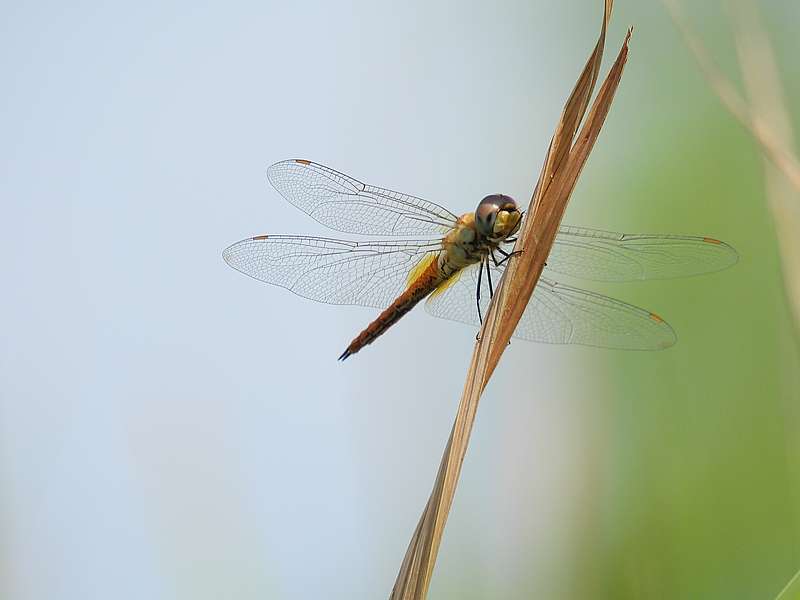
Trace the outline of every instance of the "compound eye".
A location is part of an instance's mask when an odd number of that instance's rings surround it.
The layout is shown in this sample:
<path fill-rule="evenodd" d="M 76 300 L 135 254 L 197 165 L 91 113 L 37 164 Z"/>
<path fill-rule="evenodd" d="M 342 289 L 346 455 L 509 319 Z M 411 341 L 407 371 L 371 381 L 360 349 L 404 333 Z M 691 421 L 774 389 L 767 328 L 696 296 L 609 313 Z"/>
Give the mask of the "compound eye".
<path fill-rule="evenodd" d="M 480 231 L 484 235 L 491 235 L 493 232 L 494 225 L 504 199 L 502 195 L 496 194 L 485 197 L 479 204 L 475 212 L 476 224 Z"/>

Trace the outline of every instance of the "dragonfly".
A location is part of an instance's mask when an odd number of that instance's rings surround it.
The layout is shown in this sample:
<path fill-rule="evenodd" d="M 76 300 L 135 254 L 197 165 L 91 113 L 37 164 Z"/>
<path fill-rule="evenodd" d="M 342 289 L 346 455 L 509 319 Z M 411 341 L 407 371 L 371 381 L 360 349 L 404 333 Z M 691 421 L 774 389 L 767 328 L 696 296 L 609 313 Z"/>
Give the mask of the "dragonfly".
<path fill-rule="evenodd" d="M 423 299 L 429 314 L 479 327 L 507 263 L 514 258 L 513 244 L 525 216 L 510 195 L 492 194 L 482 199 L 474 212 L 457 215 L 430 200 L 371 185 L 310 160 L 290 159 L 267 167 L 268 181 L 287 201 L 329 229 L 374 239 L 351 240 L 299 235 L 258 235 L 236 242 L 222 252 L 226 264 L 257 280 L 285 288 L 302 297 L 323 303 L 377 308 L 383 311 L 350 343 L 338 359 L 344 360 L 376 340 Z M 574 344 L 628 350 L 656 350 L 671 347 L 677 339 L 672 327 L 655 313 L 592 291 L 566 285 L 553 278 L 554 274 L 595 281 L 618 282 L 683 277 L 722 270 L 736 263 L 739 256 L 731 246 L 712 237 L 654 234 L 627 234 L 573 226 L 560 226 L 544 270 L 513 335 L 517 338 L 554 344 Z"/>

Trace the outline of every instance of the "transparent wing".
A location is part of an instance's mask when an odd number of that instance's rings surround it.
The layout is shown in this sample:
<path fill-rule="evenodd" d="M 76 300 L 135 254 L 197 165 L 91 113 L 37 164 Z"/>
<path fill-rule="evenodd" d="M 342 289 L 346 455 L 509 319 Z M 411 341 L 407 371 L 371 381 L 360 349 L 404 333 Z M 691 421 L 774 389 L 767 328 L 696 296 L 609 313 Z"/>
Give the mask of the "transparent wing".
<path fill-rule="evenodd" d="M 514 337 L 533 341 L 557 344 L 574 344 L 632 350 L 654 350 L 666 348 L 674 344 L 676 338 L 673 330 L 663 319 L 648 311 L 608 297 L 541 278 L 514 333 Z M 457 282 L 439 294 L 431 295 L 426 303 L 426 309 L 435 316 L 479 326 L 476 299 L 476 291 L 479 266 L 474 265 L 463 270 Z M 489 292 L 488 281 L 485 270 L 481 279 L 481 313 L 486 316 L 489 304 Z M 502 268 L 491 267 L 493 282 L 496 288 L 502 274 Z"/>
<path fill-rule="evenodd" d="M 319 302 L 387 308 L 405 288 L 407 276 L 414 266 L 428 254 L 438 252 L 441 247 L 440 241 L 393 241 L 359 242 L 305 236 L 269 235 L 246 239 L 236 243 L 224 250 L 223 258 L 232 268 L 261 281 L 286 288 L 299 295 Z"/>
<path fill-rule="evenodd" d="M 560 228 L 547 262 L 546 270 L 580 278 L 601 281 L 628 281 L 650 279 L 662 279 L 689 276 L 721 270 L 731 266 L 737 262 L 738 254 L 731 246 L 713 238 L 693 236 L 639 234 L 628 234 L 565 226 Z"/>
<path fill-rule="evenodd" d="M 428 235 L 440 237 L 455 225 L 457 217 L 443 207 L 423 199 L 398 192 L 372 186 L 329 168 L 306 160 L 294 159 L 273 164 L 267 170 L 268 179 L 278 192 L 288 201 L 324 225 L 338 231 L 367 235 Z"/>

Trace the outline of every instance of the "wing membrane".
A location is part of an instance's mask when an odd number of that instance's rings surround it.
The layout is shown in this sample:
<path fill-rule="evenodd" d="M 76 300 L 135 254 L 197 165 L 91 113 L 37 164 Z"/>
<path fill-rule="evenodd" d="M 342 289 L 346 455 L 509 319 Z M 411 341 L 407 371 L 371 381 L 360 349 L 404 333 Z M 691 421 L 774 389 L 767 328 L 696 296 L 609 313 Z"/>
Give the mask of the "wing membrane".
<path fill-rule="evenodd" d="M 656 350 L 671 346 L 676 340 L 674 331 L 663 319 L 648 311 L 602 295 L 541 278 L 514 333 L 514 337 L 533 341 L 557 344 L 574 344 L 632 350 Z M 440 294 L 431 296 L 426 303 L 426 309 L 435 316 L 479 326 L 476 299 L 478 264 L 465 269 L 457 282 Z M 489 304 L 489 289 L 485 271 L 481 283 L 481 313 L 486 316 Z M 496 287 L 502 274 L 502 268 L 492 267 L 492 277 Z"/>
<path fill-rule="evenodd" d="M 278 192 L 288 201 L 324 225 L 338 231 L 367 235 L 427 235 L 440 237 L 454 226 L 457 217 L 441 206 L 420 198 L 366 184 L 354 178 L 319 164 L 304 160 L 295 159 L 272 164 L 267 170 L 268 179 Z"/>
<path fill-rule="evenodd" d="M 300 296 L 324 303 L 386 308 L 406 288 L 406 278 L 413 267 L 424 257 L 440 250 L 440 241 L 398 241 L 357 242 L 305 236 L 274 235 L 249 238 L 233 244 L 223 252 L 223 258 L 233 268 L 261 281 L 286 288 Z"/>
<path fill-rule="evenodd" d="M 713 238 L 694 236 L 640 234 L 628 234 L 568 226 L 560 228 L 547 262 L 547 270 L 579 278 L 601 281 L 629 281 L 651 279 L 662 279 L 689 276 L 721 270 L 731 266 L 737 262 L 738 254 L 731 246 Z"/>

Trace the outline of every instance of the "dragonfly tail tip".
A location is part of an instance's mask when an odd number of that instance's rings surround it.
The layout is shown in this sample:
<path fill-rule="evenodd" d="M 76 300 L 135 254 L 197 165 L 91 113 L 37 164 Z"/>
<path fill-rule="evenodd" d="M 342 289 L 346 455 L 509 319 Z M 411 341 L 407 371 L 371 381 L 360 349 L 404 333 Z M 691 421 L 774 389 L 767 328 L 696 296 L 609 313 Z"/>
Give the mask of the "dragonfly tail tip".
<path fill-rule="evenodd" d="M 350 350 L 348 349 L 347 349 L 340 355 L 338 359 L 339 361 L 343 361 L 347 359 L 351 354 Z"/>

